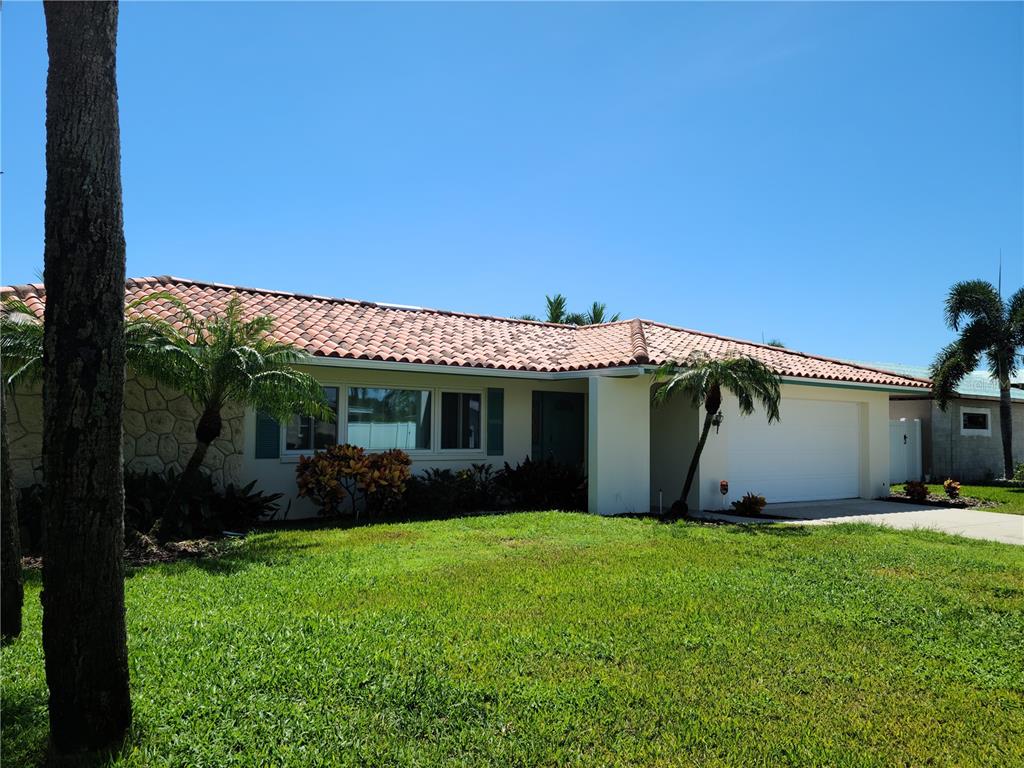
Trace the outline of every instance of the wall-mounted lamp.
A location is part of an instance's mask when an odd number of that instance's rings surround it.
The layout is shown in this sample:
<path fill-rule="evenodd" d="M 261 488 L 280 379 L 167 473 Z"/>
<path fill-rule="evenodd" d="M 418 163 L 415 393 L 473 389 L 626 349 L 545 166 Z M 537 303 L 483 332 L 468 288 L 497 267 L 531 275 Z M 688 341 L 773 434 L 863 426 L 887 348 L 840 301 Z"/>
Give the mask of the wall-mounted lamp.
<path fill-rule="evenodd" d="M 718 435 L 720 425 L 723 423 L 724 419 L 723 413 L 719 410 L 713 417 L 711 422 L 715 429 Z"/>

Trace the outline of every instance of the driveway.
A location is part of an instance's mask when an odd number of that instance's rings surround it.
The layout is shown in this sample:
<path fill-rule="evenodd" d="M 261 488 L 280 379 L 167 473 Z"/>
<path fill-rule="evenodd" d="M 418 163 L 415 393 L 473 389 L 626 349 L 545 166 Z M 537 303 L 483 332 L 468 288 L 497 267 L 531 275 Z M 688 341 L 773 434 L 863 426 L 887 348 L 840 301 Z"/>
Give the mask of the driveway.
<path fill-rule="evenodd" d="M 852 499 L 850 500 L 771 504 L 765 508 L 765 522 L 792 523 L 798 520 L 803 524 L 831 524 L 847 522 L 860 522 L 877 524 L 899 529 L 930 529 L 967 537 L 1020 545 L 1024 545 L 1024 516 L 968 509 L 938 507 L 872 500 Z M 752 519 L 705 511 L 697 516 L 749 524 Z"/>

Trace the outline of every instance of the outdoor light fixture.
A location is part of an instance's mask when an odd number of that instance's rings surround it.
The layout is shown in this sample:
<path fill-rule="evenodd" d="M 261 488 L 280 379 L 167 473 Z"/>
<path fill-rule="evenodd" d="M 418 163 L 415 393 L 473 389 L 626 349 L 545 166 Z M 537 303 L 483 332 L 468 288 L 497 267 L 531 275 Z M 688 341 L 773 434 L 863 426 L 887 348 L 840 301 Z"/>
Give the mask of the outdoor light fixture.
<path fill-rule="evenodd" d="M 713 417 L 711 422 L 715 429 L 718 435 L 720 425 L 724 422 L 724 417 L 721 411 L 718 411 Z"/>
<path fill-rule="evenodd" d="M 727 480 L 720 480 L 720 493 L 724 496 L 728 495 L 729 489 L 729 484 Z"/>

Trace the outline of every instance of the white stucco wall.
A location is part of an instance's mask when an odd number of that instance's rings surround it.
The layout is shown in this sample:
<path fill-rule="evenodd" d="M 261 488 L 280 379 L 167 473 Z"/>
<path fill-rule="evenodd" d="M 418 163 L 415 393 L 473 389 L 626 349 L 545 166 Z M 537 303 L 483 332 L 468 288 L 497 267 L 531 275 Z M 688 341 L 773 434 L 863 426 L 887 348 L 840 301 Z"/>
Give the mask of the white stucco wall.
<path fill-rule="evenodd" d="M 530 455 L 532 447 L 532 392 L 540 391 L 587 392 L 587 379 L 561 380 L 542 380 L 517 377 L 488 376 L 342 367 L 311 366 L 303 368 L 324 385 L 339 387 L 339 398 L 344 400 L 348 386 L 381 387 L 476 392 L 481 392 L 483 409 L 482 419 L 483 431 L 486 439 L 487 409 L 486 389 L 501 387 L 504 391 L 504 451 L 502 455 L 488 456 L 485 447 L 475 451 L 410 451 L 413 472 L 420 472 L 429 467 L 460 469 L 476 463 L 487 463 L 499 468 L 507 461 L 514 466 Z M 249 411 L 245 417 L 245 442 L 242 474 L 245 481 L 254 480 L 266 491 L 283 493 L 282 510 L 291 501 L 288 519 L 317 515 L 316 507 L 310 500 L 297 498 L 295 475 L 298 455 L 282 455 L 276 459 L 255 459 L 255 412 Z M 339 427 L 339 440 L 345 443 L 346 437 L 343 422 Z M 436 433 L 440 428 L 439 418 L 432 419 L 432 430 Z M 438 394 L 435 390 L 433 397 L 436 415 Z"/>
<path fill-rule="evenodd" d="M 857 403 L 860 407 L 860 497 L 875 498 L 888 494 L 889 451 L 888 434 L 889 411 L 888 392 L 841 386 L 792 384 L 786 382 L 782 387 L 783 404 L 788 399 Z M 730 465 L 729 439 L 737 431 L 734 426 L 741 417 L 736 399 L 728 394 L 724 399 L 722 409 L 725 419 L 717 435 L 713 429 L 702 455 L 699 477 L 699 504 L 702 509 L 725 509 L 746 490 L 731 487 L 729 495 L 722 497 L 718 483 L 736 473 Z M 757 410 L 750 418 L 765 418 L 763 411 Z"/>
<path fill-rule="evenodd" d="M 603 515 L 646 512 L 650 511 L 650 397 L 651 375 L 644 375 L 628 378 L 595 375 L 589 379 L 588 441 L 589 495 L 589 511 Z"/>

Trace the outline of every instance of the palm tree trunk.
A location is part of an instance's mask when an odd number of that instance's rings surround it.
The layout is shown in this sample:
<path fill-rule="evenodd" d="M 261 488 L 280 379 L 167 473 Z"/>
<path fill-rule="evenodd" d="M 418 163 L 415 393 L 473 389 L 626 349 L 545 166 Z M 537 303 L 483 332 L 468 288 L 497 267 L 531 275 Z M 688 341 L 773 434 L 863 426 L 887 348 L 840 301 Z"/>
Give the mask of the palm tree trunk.
<path fill-rule="evenodd" d="M 1011 391 L 1009 381 L 1000 383 L 1000 424 L 1003 454 L 1004 478 L 1012 479 L 1014 475 L 1014 469 L 1012 445 L 1012 422 Z"/>
<path fill-rule="evenodd" d="M 11 470 L 7 425 L 7 385 L 0 381 L 0 475 L 0 516 L 2 523 L 0 530 L 0 543 L 2 566 L 0 573 L 0 634 L 4 640 L 19 637 L 22 627 L 22 613 L 24 593 L 21 563 L 20 536 L 16 504 L 16 499 Z"/>
<path fill-rule="evenodd" d="M 44 274 L 46 294 L 43 366 L 43 451 L 45 480 L 42 639 L 49 696 L 50 745 L 55 757 L 108 746 L 120 739 L 132 721 L 125 625 L 122 438 L 125 367 L 124 305 L 125 263 L 117 93 L 115 68 L 118 9 L 114 3 L 70 3 L 44 2 L 49 60 L 46 97 L 46 162 Z"/>
<path fill-rule="evenodd" d="M 186 501 L 186 494 L 200 472 L 203 462 L 211 444 L 222 432 L 222 420 L 219 408 L 209 406 L 202 414 L 197 422 L 196 431 L 197 442 L 196 447 L 186 466 L 183 470 L 162 512 L 161 517 L 154 526 L 152 533 L 160 541 L 165 541 L 180 531 L 183 517 L 182 510 Z"/>
<path fill-rule="evenodd" d="M 699 464 L 701 455 L 707 440 L 715 413 L 707 410 L 700 437 L 689 466 L 688 471 L 679 502 L 684 509 L 686 508 L 689 495 Z"/>

